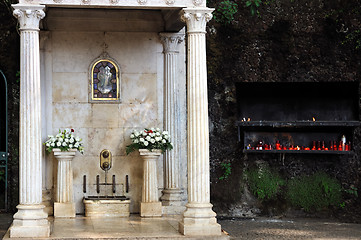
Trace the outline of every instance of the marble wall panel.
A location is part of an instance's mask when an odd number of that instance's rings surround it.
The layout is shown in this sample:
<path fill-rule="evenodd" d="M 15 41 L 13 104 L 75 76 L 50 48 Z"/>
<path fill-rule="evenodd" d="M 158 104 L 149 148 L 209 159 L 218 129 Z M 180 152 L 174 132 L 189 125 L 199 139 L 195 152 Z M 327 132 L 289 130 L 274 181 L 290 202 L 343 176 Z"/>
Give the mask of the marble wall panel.
<path fill-rule="evenodd" d="M 162 126 L 162 118 L 159 118 L 157 105 L 146 103 L 141 104 L 123 104 L 120 106 L 119 119 L 119 127 L 136 127 L 140 128 L 153 127 Z"/>
<path fill-rule="evenodd" d="M 121 156 L 125 154 L 124 137 L 123 128 L 89 128 L 88 135 L 88 147 L 89 155 L 98 156 L 103 149 L 107 149 L 110 150 L 113 156 Z"/>
<path fill-rule="evenodd" d="M 76 72 L 80 72 L 87 73 L 90 65 L 92 61 L 96 58 L 102 53 L 103 38 L 104 32 L 61 32 L 55 31 L 52 32 L 53 46 L 53 72 L 71 73 Z"/>
<path fill-rule="evenodd" d="M 161 46 L 158 35 L 157 33 L 145 33 L 123 32 L 114 32 L 110 33 L 105 33 L 105 40 L 108 45 L 108 53 L 114 58 L 118 61 L 121 68 L 122 73 L 132 73 L 136 74 L 153 73 L 157 73 L 157 60 L 156 62 L 157 45 Z"/>
<path fill-rule="evenodd" d="M 88 75 L 86 72 L 82 72 L 62 73 L 57 72 L 53 74 L 53 86 L 52 90 L 53 94 L 52 99 L 53 97 L 53 102 L 69 102 L 84 103 L 88 103 Z"/>
<path fill-rule="evenodd" d="M 66 128 L 84 128 L 92 126 L 91 109 L 91 105 L 83 103 L 53 103 L 53 129 Z"/>
<path fill-rule="evenodd" d="M 96 104 L 91 104 L 92 108 L 92 126 L 94 129 L 97 128 L 117 128 L 118 126 L 119 120 L 117 116 L 118 116 L 119 112 L 119 104 L 100 104 L 94 103 Z"/>
<path fill-rule="evenodd" d="M 142 103 L 157 104 L 157 88 L 154 86 L 157 86 L 157 80 L 158 74 L 131 74 L 123 73 L 122 76 L 122 103 L 127 104 L 137 104 Z M 128 91 L 131 89 L 133 91 Z"/>

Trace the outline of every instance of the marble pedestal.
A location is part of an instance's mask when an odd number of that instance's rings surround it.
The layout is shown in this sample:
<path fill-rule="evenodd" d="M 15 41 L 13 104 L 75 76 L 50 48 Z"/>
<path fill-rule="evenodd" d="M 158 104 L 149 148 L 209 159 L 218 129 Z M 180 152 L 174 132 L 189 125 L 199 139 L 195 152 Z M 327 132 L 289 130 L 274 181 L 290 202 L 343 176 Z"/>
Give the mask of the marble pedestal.
<path fill-rule="evenodd" d="M 70 149 L 67 151 L 62 151 L 59 149 L 53 149 L 54 155 L 58 162 L 57 182 L 56 195 L 56 199 L 54 203 L 54 217 L 75 217 L 75 205 L 73 201 L 73 180 L 72 161 L 76 153 L 77 149 Z"/>
<path fill-rule="evenodd" d="M 142 198 L 140 214 L 141 217 L 158 217 L 162 216 L 162 205 L 159 199 L 158 195 L 157 172 L 157 165 L 156 161 L 158 160 L 160 155 L 162 154 L 161 150 L 156 150 L 150 151 L 146 149 L 139 149 L 140 155 L 144 161 L 143 168 L 143 179 Z"/>

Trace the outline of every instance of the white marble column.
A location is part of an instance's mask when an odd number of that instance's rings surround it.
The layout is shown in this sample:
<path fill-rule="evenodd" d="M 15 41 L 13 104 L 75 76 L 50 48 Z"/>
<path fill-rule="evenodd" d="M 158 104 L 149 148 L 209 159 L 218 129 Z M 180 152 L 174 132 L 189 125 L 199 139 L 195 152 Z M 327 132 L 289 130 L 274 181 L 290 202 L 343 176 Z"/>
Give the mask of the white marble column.
<path fill-rule="evenodd" d="M 50 233 L 50 226 L 47 219 L 47 215 L 44 211 L 44 205 L 41 204 L 42 200 L 42 152 L 41 129 L 41 107 L 40 74 L 39 43 L 39 23 L 41 19 L 45 17 L 44 6 L 38 5 L 27 5 L 17 4 L 13 6 L 14 10 L 13 14 L 18 19 L 20 27 L 20 57 L 21 61 L 20 66 L 21 75 L 20 80 L 20 140 L 19 173 L 19 204 L 17 207 L 18 211 L 14 216 L 14 220 L 10 230 L 10 237 L 48 237 Z"/>
<path fill-rule="evenodd" d="M 206 29 L 206 23 L 212 18 L 212 14 L 213 9 L 205 8 L 185 8 L 182 12 L 182 20 L 186 22 L 187 28 L 188 49 L 187 64 L 187 106 L 188 114 L 187 118 L 188 126 L 188 202 L 186 205 L 187 209 L 183 214 L 183 218 L 179 225 L 179 231 L 185 235 L 221 235 L 221 227 L 216 221 L 216 213 L 212 211 L 212 205 L 210 201 L 209 138 L 208 117 L 207 79 L 206 58 L 206 43 L 205 39 Z"/>
<path fill-rule="evenodd" d="M 156 162 L 159 158 L 161 154 L 161 150 L 154 150 L 151 152 L 146 149 L 139 149 L 140 156 L 141 156 L 144 162 L 143 165 L 143 176 L 142 197 L 140 215 L 142 217 L 158 217 L 162 216 L 162 205 L 159 199 L 158 194 L 157 171 L 157 164 Z"/>
<path fill-rule="evenodd" d="M 54 155 L 58 162 L 57 177 L 56 197 L 54 204 L 54 217 L 75 217 L 75 205 L 73 199 L 73 180 L 72 161 L 75 156 L 77 149 L 70 149 L 67 151 L 63 151 L 63 152 L 59 149 L 53 149 Z"/>
<path fill-rule="evenodd" d="M 163 196 L 161 198 L 163 206 L 182 206 L 182 197 L 181 199 L 182 190 L 180 189 L 179 178 L 180 149 L 179 138 L 181 133 L 180 118 L 180 101 L 179 96 L 178 73 L 178 64 L 179 46 L 184 40 L 184 34 L 180 33 L 160 33 L 160 38 L 163 44 L 164 62 L 164 129 L 170 132 L 171 140 L 174 144 L 173 150 L 167 151 L 164 155 L 164 174 L 165 172 Z M 178 211 L 168 211 L 168 213 L 175 213 Z M 183 206 L 180 210 L 184 210 Z"/>

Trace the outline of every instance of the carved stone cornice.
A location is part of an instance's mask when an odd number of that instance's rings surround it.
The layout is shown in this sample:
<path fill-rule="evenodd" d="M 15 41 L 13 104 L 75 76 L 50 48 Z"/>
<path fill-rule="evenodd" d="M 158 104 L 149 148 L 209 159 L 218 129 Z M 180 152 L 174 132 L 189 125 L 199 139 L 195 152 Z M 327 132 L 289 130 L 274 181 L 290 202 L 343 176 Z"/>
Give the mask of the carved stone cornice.
<path fill-rule="evenodd" d="M 181 12 L 181 18 L 187 25 L 187 32 L 190 33 L 206 33 L 206 26 L 207 22 L 211 20 L 213 16 L 212 13 L 215 10 L 211 8 L 184 8 Z"/>
<path fill-rule="evenodd" d="M 178 48 L 181 42 L 182 44 L 183 40 L 184 42 L 185 34 L 179 33 L 168 33 L 164 32 L 159 34 L 160 36 L 161 41 L 163 44 L 163 51 L 164 53 L 175 52 L 179 52 Z"/>
<path fill-rule="evenodd" d="M 20 25 L 20 29 L 21 31 L 26 30 L 30 30 L 39 31 L 39 24 L 40 20 L 44 18 L 45 14 L 44 10 L 45 6 L 41 5 L 23 5 L 17 4 L 12 6 L 14 9 L 13 14 L 18 20 Z"/>

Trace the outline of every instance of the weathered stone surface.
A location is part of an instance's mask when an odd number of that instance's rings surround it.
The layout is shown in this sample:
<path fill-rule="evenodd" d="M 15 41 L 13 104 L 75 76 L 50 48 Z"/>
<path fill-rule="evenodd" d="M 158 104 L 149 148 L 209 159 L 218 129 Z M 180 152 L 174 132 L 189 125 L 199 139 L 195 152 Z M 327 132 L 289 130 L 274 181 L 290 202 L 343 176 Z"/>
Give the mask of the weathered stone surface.
<path fill-rule="evenodd" d="M 84 198 L 83 203 L 84 201 L 85 211 L 85 216 L 88 217 L 129 217 L 130 213 L 129 206 L 131 201 L 129 200 L 117 200 L 113 199 L 107 200 L 85 200 Z"/>

